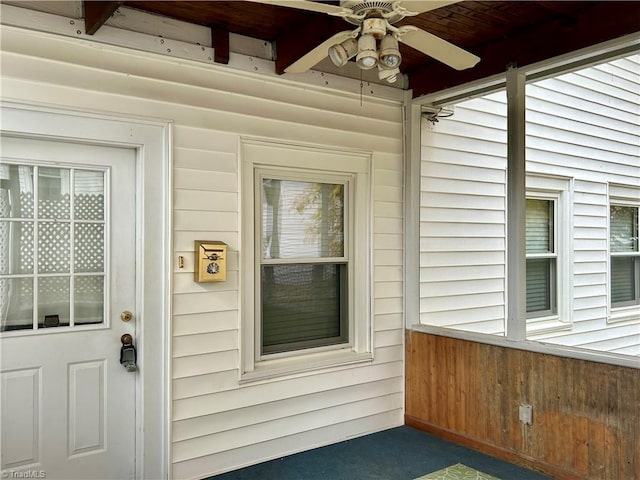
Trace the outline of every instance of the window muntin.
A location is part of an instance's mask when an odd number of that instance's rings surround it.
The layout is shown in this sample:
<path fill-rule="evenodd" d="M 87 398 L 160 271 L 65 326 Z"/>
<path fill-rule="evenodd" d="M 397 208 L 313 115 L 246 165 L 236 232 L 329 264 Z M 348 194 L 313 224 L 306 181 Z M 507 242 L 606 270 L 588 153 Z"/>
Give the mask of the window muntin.
<path fill-rule="evenodd" d="M 528 318 L 553 315 L 557 314 L 557 269 L 556 224 L 555 201 L 550 199 L 528 198 L 526 202 L 526 309 Z"/>
<path fill-rule="evenodd" d="M 256 195 L 256 211 L 260 213 L 260 238 L 256 240 L 259 246 L 260 270 L 256 280 L 257 329 L 260 333 L 258 353 L 260 357 L 318 347 L 349 344 L 349 285 L 350 267 L 349 250 L 345 244 L 349 227 L 346 204 L 348 196 L 348 180 L 332 181 L 326 179 L 293 177 L 276 172 L 258 170 L 256 183 L 260 190 Z"/>
<path fill-rule="evenodd" d="M 611 204 L 610 209 L 610 242 L 611 260 L 610 264 L 611 294 L 611 308 L 627 307 L 640 304 L 640 254 L 638 234 L 638 225 L 639 207 L 629 205 Z"/>
<path fill-rule="evenodd" d="M 105 171 L 80 168 L 65 168 L 42 165 L 20 165 L 7 162 L 0 166 L 0 242 L 3 251 L 0 261 L 0 331 L 7 331 L 98 324 L 104 323 L 105 273 Z"/>

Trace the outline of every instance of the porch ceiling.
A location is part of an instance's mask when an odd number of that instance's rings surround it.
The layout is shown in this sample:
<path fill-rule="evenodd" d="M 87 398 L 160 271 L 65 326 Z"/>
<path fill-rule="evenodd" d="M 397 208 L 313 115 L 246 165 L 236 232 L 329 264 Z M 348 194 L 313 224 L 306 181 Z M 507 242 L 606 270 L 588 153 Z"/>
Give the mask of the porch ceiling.
<path fill-rule="evenodd" d="M 398 25 L 411 24 L 443 38 L 481 57 L 480 63 L 469 70 L 457 71 L 432 59 L 403 44 L 400 49 L 403 58 L 400 70 L 407 76 L 415 97 L 503 72 L 508 64 L 527 65 L 622 36 L 640 32 L 640 1 L 488 1 L 466 0 L 402 20 Z M 115 10 L 121 5 L 203 26 L 211 27 L 217 62 L 228 61 L 228 32 L 273 42 L 276 54 L 276 70 L 278 74 L 302 55 L 337 32 L 351 27 L 342 20 L 328 15 L 285 7 L 242 1 L 83 1 L 87 33 L 96 32 Z M 410 7 L 410 0 L 405 0 L 405 6 Z M 337 0 L 323 3 L 338 4 Z"/>

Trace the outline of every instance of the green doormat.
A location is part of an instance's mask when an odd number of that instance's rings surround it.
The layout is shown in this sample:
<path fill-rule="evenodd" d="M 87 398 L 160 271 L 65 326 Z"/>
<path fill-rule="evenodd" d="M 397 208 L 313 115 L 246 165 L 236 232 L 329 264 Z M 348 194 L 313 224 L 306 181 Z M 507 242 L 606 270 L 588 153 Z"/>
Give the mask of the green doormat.
<path fill-rule="evenodd" d="M 484 473 L 459 463 L 415 479 L 416 480 L 501 480 L 496 477 Z"/>

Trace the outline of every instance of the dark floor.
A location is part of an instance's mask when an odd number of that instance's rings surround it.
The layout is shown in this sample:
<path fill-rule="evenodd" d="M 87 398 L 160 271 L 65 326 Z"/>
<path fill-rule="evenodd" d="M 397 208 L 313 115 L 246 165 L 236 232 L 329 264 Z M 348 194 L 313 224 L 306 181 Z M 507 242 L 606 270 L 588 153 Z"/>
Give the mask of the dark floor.
<path fill-rule="evenodd" d="M 393 480 L 411 480 L 454 464 L 461 463 L 504 480 L 542 480 L 551 478 L 543 475 L 437 438 L 409 427 L 398 427 L 392 429 L 256 465 L 213 477 L 210 480 Z"/>

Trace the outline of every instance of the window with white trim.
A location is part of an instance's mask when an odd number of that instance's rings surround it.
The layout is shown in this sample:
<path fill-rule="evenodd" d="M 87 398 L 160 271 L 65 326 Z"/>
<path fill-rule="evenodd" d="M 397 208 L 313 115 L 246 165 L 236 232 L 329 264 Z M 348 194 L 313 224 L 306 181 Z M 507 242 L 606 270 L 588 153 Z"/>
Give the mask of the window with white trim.
<path fill-rule="evenodd" d="M 555 315 L 557 311 L 557 253 L 556 230 L 556 203 L 554 199 L 534 198 L 527 198 L 526 203 L 526 309 L 528 318 Z"/>
<path fill-rule="evenodd" d="M 616 309 L 640 305 L 640 251 L 638 234 L 639 230 L 639 207 L 634 205 L 611 203 L 610 208 L 610 223 L 609 227 L 610 237 L 610 301 L 612 309 Z"/>
<path fill-rule="evenodd" d="M 372 359 L 370 333 L 370 269 L 369 265 L 370 237 L 369 173 L 370 157 L 365 154 L 272 144 L 268 142 L 245 140 L 242 145 L 243 227 L 243 337 L 242 372 L 245 380 Z"/>
<path fill-rule="evenodd" d="M 350 184 L 350 177 L 331 177 L 313 178 L 300 173 L 290 174 L 276 170 L 258 169 L 256 173 L 256 196 L 259 225 L 257 242 L 260 267 L 259 278 L 255 286 L 259 304 L 260 356 L 318 347 L 347 344 L 349 340 L 348 306 L 349 302 L 348 282 L 351 260 L 349 247 L 344 242 L 349 220 L 344 209 Z"/>

